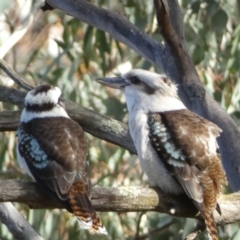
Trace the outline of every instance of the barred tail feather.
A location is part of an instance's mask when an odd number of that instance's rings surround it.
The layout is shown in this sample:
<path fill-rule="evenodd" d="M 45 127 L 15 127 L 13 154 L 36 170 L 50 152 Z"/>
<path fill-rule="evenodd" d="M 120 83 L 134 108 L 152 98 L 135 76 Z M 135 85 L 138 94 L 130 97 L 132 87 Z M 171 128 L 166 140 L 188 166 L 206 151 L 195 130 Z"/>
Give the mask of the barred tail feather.
<path fill-rule="evenodd" d="M 92 213 L 92 220 L 88 222 L 87 222 L 79 217 L 80 216 L 77 216 L 79 225 L 80 228 L 90 230 L 88 231 L 92 234 L 103 234 L 107 235 L 108 233 L 106 229 L 103 225 L 100 218 L 99 217 L 96 213 L 95 211 L 93 212 Z"/>
<path fill-rule="evenodd" d="M 89 230 L 91 234 L 92 233 L 104 234 L 106 235 L 108 234 L 106 229 L 103 225 L 101 220 L 95 211 L 93 212 L 92 213 L 92 228 Z"/>
<path fill-rule="evenodd" d="M 81 203 L 84 202 L 88 204 L 88 208 L 86 208 L 84 209 L 77 204 L 73 205 L 71 204 L 72 209 L 74 214 L 78 219 L 78 221 L 80 228 L 84 229 L 88 229 L 90 233 L 95 234 L 108 234 L 107 231 L 103 225 L 101 221 L 101 220 L 92 207 L 91 203 L 86 195 L 82 197 L 77 197 L 79 202 Z M 85 198 L 85 199 L 82 198 L 86 197 Z M 83 200 L 85 201 L 80 201 Z"/>
<path fill-rule="evenodd" d="M 108 234 L 100 219 L 93 208 L 91 203 L 87 195 L 84 190 L 85 187 L 80 183 L 75 183 L 77 184 L 73 184 L 68 194 L 69 198 L 69 203 L 71 207 L 73 213 L 78 219 L 79 226 L 80 228 L 89 230 L 90 233 L 104 234 Z"/>
<path fill-rule="evenodd" d="M 220 195 L 222 184 L 226 183 L 226 178 L 225 173 L 219 159 L 217 157 L 213 158 L 212 157 L 212 162 L 210 166 L 208 168 L 208 174 L 202 176 L 201 183 L 202 184 L 204 201 L 204 207 L 201 212 L 204 217 L 209 239 L 212 240 L 219 240 L 218 236 L 217 227 L 213 217 L 213 212 L 215 208 L 217 210 L 220 215 L 221 211 L 220 207 L 217 202 L 218 196 Z"/>
<path fill-rule="evenodd" d="M 204 215 L 206 227 L 207 228 L 208 236 L 209 240 L 219 240 L 218 235 L 217 227 L 213 217 L 213 214 L 209 212 L 207 214 L 206 211 Z"/>

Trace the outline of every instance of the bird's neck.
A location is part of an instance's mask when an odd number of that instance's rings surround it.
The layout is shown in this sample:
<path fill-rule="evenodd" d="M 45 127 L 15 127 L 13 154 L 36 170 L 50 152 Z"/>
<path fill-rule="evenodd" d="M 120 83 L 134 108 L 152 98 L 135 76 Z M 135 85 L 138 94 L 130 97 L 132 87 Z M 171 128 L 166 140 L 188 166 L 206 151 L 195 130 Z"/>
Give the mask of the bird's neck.
<path fill-rule="evenodd" d="M 171 97 L 155 95 L 148 95 L 150 96 L 142 95 L 143 96 L 137 95 L 127 96 L 127 107 L 130 114 L 131 115 L 135 115 L 137 111 L 138 112 L 140 111 L 145 113 L 145 114 L 157 112 L 162 112 L 186 109 L 185 105 L 177 98 L 175 97 Z"/>
<path fill-rule="evenodd" d="M 21 116 L 20 121 L 23 122 L 27 123 L 28 122 L 35 118 L 39 118 L 54 117 L 64 117 L 69 118 L 68 114 L 67 113 L 62 107 L 58 106 L 56 106 L 50 111 L 44 111 L 38 112 L 30 111 L 26 110 L 26 108 L 23 110 Z"/>

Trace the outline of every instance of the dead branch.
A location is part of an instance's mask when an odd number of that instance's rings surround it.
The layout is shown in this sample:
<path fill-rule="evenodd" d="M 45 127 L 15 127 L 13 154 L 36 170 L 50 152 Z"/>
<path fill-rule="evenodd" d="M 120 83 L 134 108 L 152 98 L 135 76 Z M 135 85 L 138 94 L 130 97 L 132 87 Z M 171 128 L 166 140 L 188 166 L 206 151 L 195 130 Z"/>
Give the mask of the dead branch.
<path fill-rule="evenodd" d="M 197 215 L 197 211 L 191 200 L 184 196 L 177 197 L 164 194 L 158 189 L 138 187 L 128 187 L 110 188 L 94 187 L 92 193 L 92 202 L 94 207 L 97 211 L 110 212 L 108 211 L 117 212 L 122 212 L 155 211 L 172 215 L 178 217 L 187 217 L 201 219 L 199 215 Z M 43 194 L 34 182 L 25 182 L 17 180 L 0 180 L 0 202 L 16 202 L 23 203 L 34 209 L 59 208 L 63 208 L 60 204 L 50 199 Z M 240 193 L 233 193 L 235 194 L 223 195 L 219 198 L 219 203 L 222 213 L 221 217 L 215 210 L 214 216 L 218 225 L 223 225 L 235 222 L 240 220 L 240 215 L 235 213 L 239 212 L 240 206 Z"/>

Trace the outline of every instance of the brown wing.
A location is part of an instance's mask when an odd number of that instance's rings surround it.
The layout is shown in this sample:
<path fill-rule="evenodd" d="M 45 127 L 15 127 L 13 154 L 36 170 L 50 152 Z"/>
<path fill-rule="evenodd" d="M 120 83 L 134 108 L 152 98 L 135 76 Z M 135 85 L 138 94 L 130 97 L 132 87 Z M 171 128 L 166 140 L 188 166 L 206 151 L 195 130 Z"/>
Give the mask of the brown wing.
<path fill-rule="evenodd" d="M 87 143 L 82 128 L 74 121 L 67 118 L 57 117 L 59 118 L 40 118 L 32 120 L 26 124 L 22 124 L 22 130 L 29 136 L 33 136 L 20 142 L 19 149 L 20 153 L 24 151 L 25 160 L 35 180 L 43 187 L 52 190 L 61 200 L 66 200 L 68 191 L 73 183 L 77 181 L 83 182 L 86 187 L 86 192 L 89 192 L 90 182 L 88 174 L 87 149 Z"/>
<path fill-rule="evenodd" d="M 89 196 L 91 184 L 89 176 L 87 156 L 87 143 L 82 128 L 74 121 L 70 119 L 57 117 L 59 118 L 52 118 L 36 119 L 32 120 L 26 124 L 21 124 L 18 130 L 19 145 L 19 150 L 26 162 L 31 173 L 37 182 L 45 191 L 58 197 L 58 200 L 71 212 L 78 218 L 80 227 L 87 229 L 92 232 L 98 233 L 107 234 L 106 230 L 97 214 L 93 208 L 88 196 Z"/>
<path fill-rule="evenodd" d="M 204 185 L 207 179 L 213 183 L 211 191 L 215 191 L 214 198 L 219 194 L 221 186 L 219 179 L 224 177 L 224 173 L 216 153 L 217 143 L 215 139 L 221 131 L 216 125 L 206 120 L 186 109 L 186 110 L 171 111 L 167 112 L 152 114 L 150 115 L 149 124 L 152 143 L 162 160 L 163 158 L 166 165 L 179 182 L 189 197 L 193 199 L 199 210 L 203 210 L 204 196 Z M 217 166 L 219 173 L 216 172 L 212 166 Z"/>

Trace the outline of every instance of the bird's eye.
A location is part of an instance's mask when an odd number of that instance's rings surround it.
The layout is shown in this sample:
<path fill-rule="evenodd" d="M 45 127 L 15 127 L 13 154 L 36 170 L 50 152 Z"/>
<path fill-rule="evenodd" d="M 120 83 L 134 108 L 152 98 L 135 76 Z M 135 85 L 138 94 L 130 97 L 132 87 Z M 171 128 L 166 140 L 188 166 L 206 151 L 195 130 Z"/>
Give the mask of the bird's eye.
<path fill-rule="evenodd" d="M 134 76 L 133 75 L 130 79 L 131 83 L 136 84 L 140 83 L 140 81 L 138 77 Z"/>
<path fill-rule="evenodd" d="M 171 86 L 171 83 L 169 79 L 165 77 L 162 78 L 162 79 L 164 83 L 165 83 L 169 86 Z"/>

